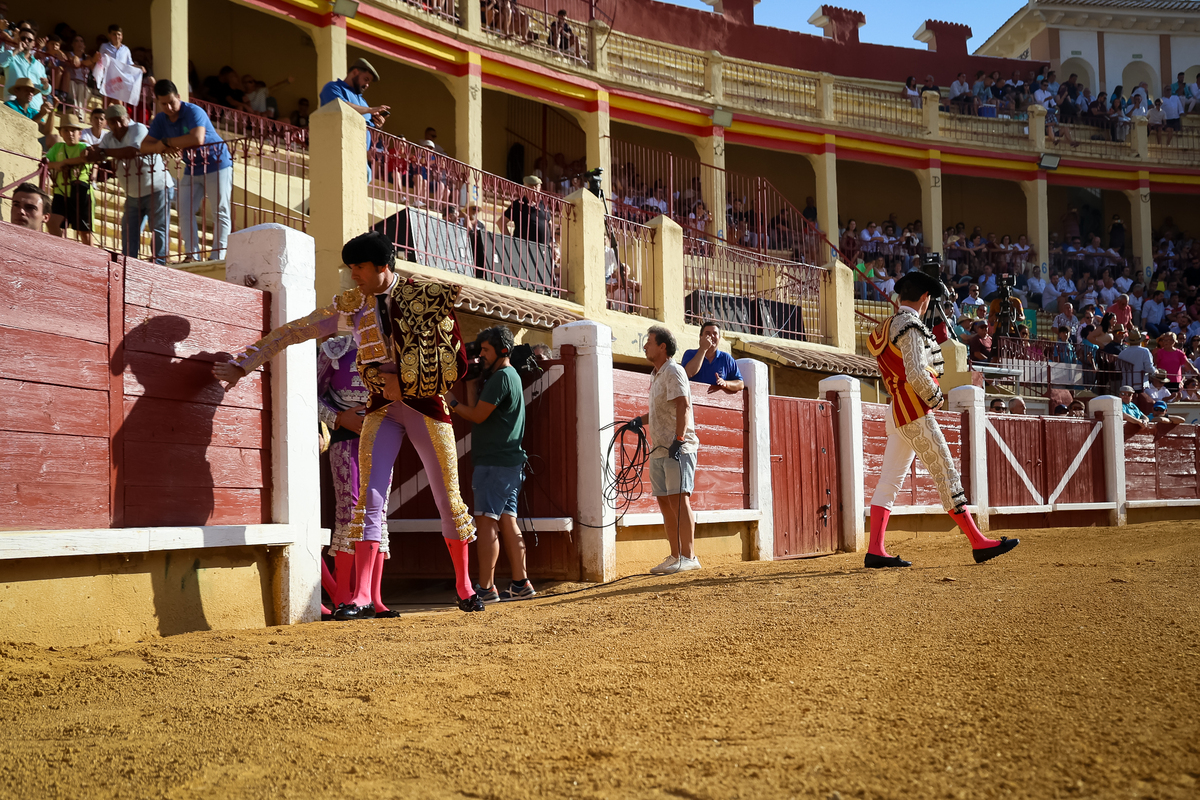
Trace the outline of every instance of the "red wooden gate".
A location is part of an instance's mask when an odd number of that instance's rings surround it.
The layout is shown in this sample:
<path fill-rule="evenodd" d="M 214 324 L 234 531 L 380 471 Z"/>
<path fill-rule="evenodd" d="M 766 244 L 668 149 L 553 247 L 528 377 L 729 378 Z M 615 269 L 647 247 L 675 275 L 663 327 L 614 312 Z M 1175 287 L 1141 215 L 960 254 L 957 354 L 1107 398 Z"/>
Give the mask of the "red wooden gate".
<path fill-rule="evenodd" d="M 1200 498 L 1200 448 L 1197 437 L 1200 428 L 1192 425 L 1160 425 L 1148 434 L 1127 425 L 1125 435 L 1127 500 L 1163 500 Z"/>
<path fill-rule="evenodd" d="M 0 529 L 109 528 L 136 526 L 248 524 L 270 522 L 270 405 L 263 373 L 253 373 L 226 394 L 212 375 L 211 365 L 262 336 L 270 297 L 263 292 L 132 260 L 113 261 L 106 251 L 8 225 L 0 225 L 0 430 L 5 438 L 6 458 L 0 458 Z"/>
<path fill-rule="evenodd" d="M 771 440 L 771 468 L 774 515 L 775 559 L 782 559 L 830 553 L 837 550 L 841 516 L 837 452 L 835 438 L 835 409 L 832 401 L 771 396 L 769 400 Z"/>
<path fill-rule="evenodd" d="M 1106 501 L 1106 491 L 1101 424 L 1098 420 L 987 414 L 986 451 L 989 504 L 993 507 L 1041 506 L 1077 503 L 1097 503 Z"/>

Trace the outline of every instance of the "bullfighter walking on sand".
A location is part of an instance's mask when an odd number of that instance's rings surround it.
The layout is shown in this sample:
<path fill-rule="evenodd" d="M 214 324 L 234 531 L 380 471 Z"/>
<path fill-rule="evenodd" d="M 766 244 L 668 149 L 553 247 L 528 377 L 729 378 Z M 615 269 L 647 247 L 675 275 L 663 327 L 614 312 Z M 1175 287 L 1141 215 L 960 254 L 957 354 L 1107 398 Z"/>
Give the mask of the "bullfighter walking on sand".
<path fill-rule="evenodd" d="M 936 484 L 944 508 L 971 542 L 975 562 L 981 563 L 1014 549 L 1020 540 L 1003 537 L 998 541 L 982 535 L 966 507 L 966 498 L 959 475 L 939 425 L 932 413 L 945 402 L 938 381 L 945 369 L 938 343 L 922 321 L 931 300 L 938 300 L 944 292 L 942 282 L 916 270 L 901 278 L 894 286 L 900 300 L 898 312 L 878 326 L 868 339 L 868 351 L 875 357 L 891 400 L 886 421 L 887 442 L 880 477 L 870 504 L 871 537 L 864 565 L 868 568 L 907 567 L 912 563 L 888 554 L 885 548 L 886 529 L 894 501 L 917 454 Z"/>

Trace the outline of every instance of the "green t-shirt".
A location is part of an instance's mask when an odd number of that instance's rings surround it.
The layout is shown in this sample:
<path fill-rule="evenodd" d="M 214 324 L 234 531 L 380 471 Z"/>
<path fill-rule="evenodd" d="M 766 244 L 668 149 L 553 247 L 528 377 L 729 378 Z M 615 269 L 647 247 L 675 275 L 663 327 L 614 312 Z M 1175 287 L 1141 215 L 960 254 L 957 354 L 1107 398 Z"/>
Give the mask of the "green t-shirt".
<path fill-rule="evenodd" d="M 474 425 L 472 435 L 472 463 L 476 465 L 510 467 L 521 466 L 527 458 L 522 446 L 525 423 L 525 414 L 522 383 L 516 370 L 510 365 L 493 374 L 485 384 L 479 400 L 494 405 L 494 409 L 484 422 Z"/>
<path fill-rule="evenodd" d="M 70 186 L 73 181 L 84 181 L 90 193 L 90 180 L 92 165 L 84 164 L 55 171 L 54 178 L 54 194 L 66 195 Z M 82 142 L 72 145 L 59 141 L 48 150 L 46 156 L 48 161 L 52 162 L 61 161 L 82 156 L 88 150 L 88 145 Z"/>

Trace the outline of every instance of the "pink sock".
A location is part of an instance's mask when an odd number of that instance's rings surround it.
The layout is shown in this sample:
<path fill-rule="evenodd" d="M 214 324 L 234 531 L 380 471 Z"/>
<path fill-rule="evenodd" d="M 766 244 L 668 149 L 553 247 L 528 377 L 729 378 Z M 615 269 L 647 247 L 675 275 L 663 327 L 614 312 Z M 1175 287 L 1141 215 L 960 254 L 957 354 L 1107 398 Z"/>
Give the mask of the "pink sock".
<path fill-rule="evenodd" d="M 469 598 L 474 592 L 468 572 L 468 545 L 465 541 L 445 539 L 445 542 L 455 568 L 456 589 L 459 599 Z"/>
<path fill-rule="evenodd" d="M 387 555 L 381 551 L 377 553 L 372 578 L 372 600 L 375 605 L 377 613 L 390 610 L 383 603 L 381 599 L 381 583 L 384 564 Z"/>
<path fill-rule="evenodd" d="M 348 604 L 354 595 L 354 567 L 355 559 L 354 554 L 340 551 L 335 551 L 335 566 L 336 592 L 331 598 L 335 606 Z"/>
<path fill-rule="evenodd" d="M 885 540 L 887 527 L 891 512 L 889 508 L 873 505 L 870 508 L 870 517 L 871 527 L 868 553 L 883 557 L 888 557 L 885 547 Z"/>
<path fill-rule="evenodd" d="M 333 576 L 330 572 L 327 563 L 322 556 L 321 563 L 322 576 L 321 577 L 322 587 L 332 601 L 336 603 L 337 589 L 337 585 Z"/>
<path fill-rule="evenodd" d="M 350 602 L 359 606 L 364 606 L 372 602 L 371 593 L 373 573 L 380 543 L 376 541 L 360 541 L 355 543 L 354 569 L 355 583 L 354 595 Z"/>
<path fill-rule="evenodd" d="M 969 512 L 964 508 L 949 513 L 951 517 L 970 541 L 973 549 L 992 547 L 1000 544 L 999 540 L 990 539 L 979 530 Z"/>
<path fill-rule="evenodd" d="M 322 612 L 319 612 L 323 615 L 330 615 L 332 612 L 322 603 L 320 607 Z"/>

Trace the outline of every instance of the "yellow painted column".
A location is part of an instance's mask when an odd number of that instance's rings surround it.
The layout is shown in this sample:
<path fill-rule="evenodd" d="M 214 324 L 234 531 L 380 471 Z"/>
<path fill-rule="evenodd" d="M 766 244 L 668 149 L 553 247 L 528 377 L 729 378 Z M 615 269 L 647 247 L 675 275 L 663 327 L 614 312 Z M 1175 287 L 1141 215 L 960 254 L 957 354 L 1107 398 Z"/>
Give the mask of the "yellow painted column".
<path fill-rule="evenodd" d="M 365 120 L 339 99 L 320 108 L 310 116 L 310 203 L 308 232 L 315 239 L 317 303 L 326 304 L 341 290 L 352 286 L 347 270 L 342 269 L 341 249 L 346 241 L 368 230 L 370 205 L 368 195 L 366 133 Z"/>
<path fill-rule="evenodd" d="M 943 221 L 942 173 L 940 165 L 940 151 L 931 151 L 928 168 L 915 171 L 919 182 L 921 195 L 921 219 L 925 240 L 925 245 L 929 252 L 941 254 L 943 250 L 942 232 L 944 227 Z"/>
<path fill-rule="evenodd" d="M 575 302 L 583 307 L 585 319 L 602 319 L 606 313 L 605 253 L 605 206 L 601 200 L 585 188 L 577 191 L 564 199 L 573 206 L 574 213 L 566 216 L 563 224 L 566 231 L 566 262 L 567 286 Z"/>
<path fill-rule="evenodd" d="M 481 58 L 478 53 L 468 51 L 468 69 L 465 75 L 454 77 L 450 77 L 447 81 L 455 102 L 455 158 L 477 169 L 483 169 L 483 140 Z"/>
<path fill-rule="evenodd" d="M 829 279 L 822 288 L 821 306 L 828 339 L 826 343 L 845 353 L 854 353 L 856 348 L 855 333 L 855 317 L 854 274 L 852 268 L 835 259 L 828 268 L 830 272 Z"/>
<path fill-rule="evenodd" d="M 723 240 L 727 238 L 726 228 L 726 188 L 724 127 L 713 126 L 711 136 L 693 138 L 703 165 L 701 169 L 702 197 L 712 218 L 708 233 Z"/>
<path fill-rule="evenodd" d="M 1148 118 L 1144 116 L 1134 117 L 1131 132 L 1131 145 L 1135 156 L 1144 160 L 1148 159 Z"/>
<path fill-rule="evenodd" d="M 188 91 L 188 61 L 189 55 L 188 0 L 152 0 L 150 8 L 151 24 L 151 43 L 154 57 L 153 70 L 155 79 L 170 79 L 175 85 L 186 100 Z"/>
<path fill-rule="evenodd" d="M 817 224 L 834 246 L 838 246 L 838 200 L 837 177 L 836 138 L 835 134 L 825 134 L 825 152 L 817 154 L 805 154 L 815 173 L 815 199 L 818 215 Z"/>
<path fill-rule="evenodd" d="M 658 216 L 649 222 L 649 227 L 655 229 L 651 275 L 649 281 L 653 286 L 653 300 L 657 318 L 670 330 L 678 335 L 682 333 L 685 321 L 684 306 L 685 290 L 683 244 L 683 230 L 679 224 L 665 216 Z"/>
<path fill-rule="evenodd" d="M 1049 236 L 1050 228 L 1048 214 L 1047 184 L 1044 172 L 1039 172 L 1037 179 L 1030 181 L 1022 181 L 1020 185 L 1026 198 L 1027 223 L 1026 235 L 1031 246 L 1036 254 L 1036 262 L 1039 266 L 1040 277 L 1045 281 L 1049 276 Z"/>
<path fill-rule="evenodd" d="M 344 18 L 332 14 L 330 25 L 323 27 L 308 26 L 307 28 L 313 40 L 317 54 L 317 94 L 330 81 L 344 78 L 348 70 L 347 41 Z"/>
<path fill-rule="evenodd" d="M 1124 192 L 1131 205 L 1130 234 L 1131 254 L 1139 260 L 1142 279 L 1148 286 L 1154 270 L 1152 233 L 1151 228 L 1151 197 L 1149 187 L 1149 173 L 1145 171 L 1139 172 L 1139 189 Z"/>
<path fill-rule="evenodd" d="M 602 89 L 597 91 L 596 110 L 574 113 L 584 130 L 586 145 L 586 166 L 589 171 L 598 167 L 603 170 L 601 186 L 607 198 L 611 192 L 612 165 L 611 150 L 611 122 L 608 92 Z"/>

